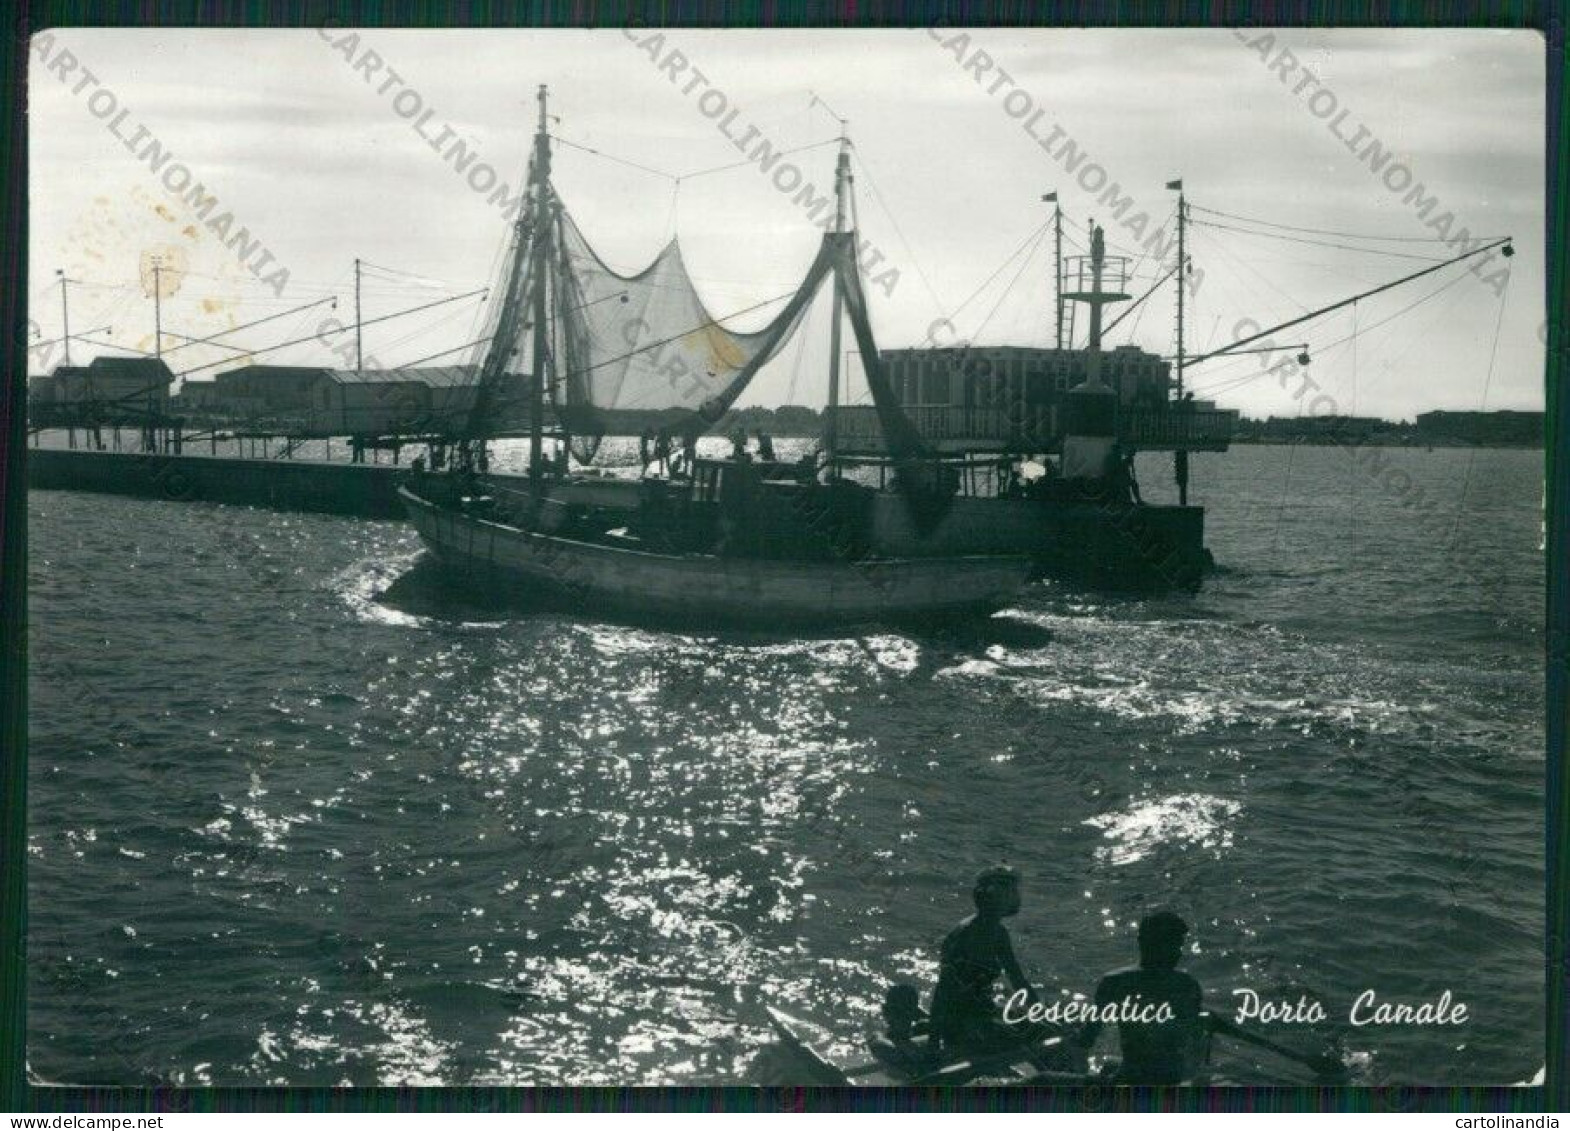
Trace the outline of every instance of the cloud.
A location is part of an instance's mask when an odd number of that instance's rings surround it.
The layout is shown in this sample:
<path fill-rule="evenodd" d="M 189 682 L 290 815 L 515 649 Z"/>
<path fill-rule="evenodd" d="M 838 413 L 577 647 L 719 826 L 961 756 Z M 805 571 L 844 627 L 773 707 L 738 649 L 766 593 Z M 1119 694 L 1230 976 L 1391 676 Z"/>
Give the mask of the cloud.
<path fill-rule="evenodd" d="M 679 183 L 566 145 L 557 146 L 554 174 L 563 197 L 610 261 L 636 268 L 678 231 L 715 310 L 740 308 L 784 289 L 811 257 L 818 231 L 754 166 L 690 176 L 743 158 L 731 139 L 621 31 L 368 31 L 340 52 L 313 30 L 71 29 L 54 34 L 289 267 L 294 285 L 311 297 L 342 281 L 354 256 L 464 285 L 487 279 L 509 232 L 506 218 L 443 159 L 379 89 L 391 68 L 432 114 L 425 133 L 448 124 L 513 186 L 519 183 L 534 123 L 536 84 L 551 84 L 554 133 L 580 146 L 684 178 Z M 918 343 L 932 320 L 974 297 L 957 322 L 965 334 L 994 312 L 987 331 L 1026 345 L 1049 339 L 1052 273 L 1043 248 L 981 287 L 1047 218 L 1039 195 L 1058 188 L 1077 235 L 1090 215 L 1110 220 L 1100 194 L 1086 191 L 931 34 L 922 30 L 671 31 L 665 40 L 781 149 L 832 139 L 845 117 L 855 146 L 860 227 L 901 271 L 894 297 L 875 295 L 874 324 L 887 345 Z M 1308 228 L 1420 238 L 1423 223 L 1230 31 L 982 29 L 970 38 L 1159 225 L 1173 208 L 1165 180 L 1182 175 L 1196 205 Z M 1470 30 L 1324 32 L 1294 28 L 1276 33 L 1349 110 L 1475 231 L 1513 231 L 1519 242 L 1491 401 L 1540 405 L 1543 232 L 1543 49 L 1537 36 Z M 33 293 L 68 261 L 110 286 L 131 277 L 136 247 L 164 231 L 152 209 L 115 204 L 120 243 L 91 248 L 105 199 L 124 203 L 133 189 L 169 201 L 156 180 L 57 77 L 36 66 L 30 76 Z M 1207 282 L 1192 307 L 1194 336 L 1290 296 L 1303 307 L 1401 272 L 1410 262 L 1212 231 L 1194 242 Z M 1497 299 L 1477 282 L 1449 318 L 1387 352 L 1392 370 L 1375 402 L 1392 415 L 1479 402 L 1487 363 L 1472 356 L 1492 331 Z M 1164 354 L 1172 348 L 1172 303 L 1163 291 L 1123 327 L 1139 345 Z M 1274 382 L 1259 381 L 1226 394 L 1251 414 L 1295 410 Z M 822 190 L 832 182 L 832 146 L 791 157 Z M 1350 361 L 1326 358 L 1322 381 L 1351 385 Z M 756 395 L 783 395 L 789 378 L 771 374 Z M 381 69 L 367 82 L 365 49 L 376 51 Z M 57 311 L 42 304 L 34 316 L 51 327 Z"/>

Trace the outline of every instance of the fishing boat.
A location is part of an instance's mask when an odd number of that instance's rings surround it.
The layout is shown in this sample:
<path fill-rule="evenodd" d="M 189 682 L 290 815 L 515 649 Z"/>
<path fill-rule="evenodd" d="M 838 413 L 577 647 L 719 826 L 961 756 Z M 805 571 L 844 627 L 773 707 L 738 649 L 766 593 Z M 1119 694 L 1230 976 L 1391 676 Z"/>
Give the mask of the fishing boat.
<path fill-rule="evenodd" d="M 802 280 L 794 290 L 720 317 L 704 306 L 675 236 L 645 269 L 627 275 L 610 268 L 581 230 L 551 181 L 552 148 L 543 89 L 526 198 L 477 362 L 480 378 L 469 427 L 454 443 L 453 474 L 488 480 L 486 442 L 500 417 L 527 400 L 530 506 L 509 508 L 518 533 L 511 546 L 564 536 L 555 516 L 566 514 L 588 532 L 561 555 L 596 562 L 594 596 L 633 593 L 646 582 L 663 586 L 675 572 L 635 554 L 663 553 L 658 517 L 686 524 L 706 500 L 671 506 L 674 496 L 695 490 L 696 438 L 720 426 L 754 378 L 795 337 L 821 288 L 832 287 L 826 427 L 809 475 L 821 486 L 855 485 L 867 490 L 856 553 L 835 561 L 783 537 L 739 553 L 731 539 L 682 540 L 686 577 L 737 576 L 722 592 L 769 594 L 784 617 L 797 617 L 807 602 L 783 592 L 836 577 L 864 579 L 872 563 L 906 563 L 897 595 L 881 605 L 859 580 L 836 585 L 846 610 L 860 616 L 882 606 L 899 614 L 997 607 L 1000 578 L 1015 566 L 977 558 L 1029 556 L 1036 571 L 1115 588 L 1195 588 L 1213 561 L 1203 545 L 1203 509 L 1188 505 L 1189 451 L 1207 449 L 1201 412 L 1184 389 L 1184 372 L 1209 361 L 1281 348 L 1268 336 L 1499 247 L 1511 255 L 1508 238 L 1495 241 L 1201 354 L 1185 354 L 1183 333 L 1188 205 L 1177 180 L 1177 263 L 1135 300 L 1128 259 L 1107 254 L 1104 229 L 1091 225 L 1087 255 L 1057 260 L 1058 350 L 1084 378 L 1065 390 L 1048 429 L 1010 424 L 999 446 L 972 448 L 966 420 L 1023 409 L 1024 367 L 1000 382 L 971 382 L 964 374 L 942 373 L 946 386 L 1010 401 L 1003 408 L 933 414 L 907 404 L 913 367 L 896 368 L 877 345 L 862 284 L 848 141 L 842 132 L 835 177 L 834 218 Z M 1159 410 L 1135 414 L 1102 348 L 1105 334 L 1168 279 L 1177 280 L 1176 400 L 1162 381 Z M 659 417 L 659 445 L 686 458 L 657 460 L 668 491 L 652 499 L 647 480 L 586 474 L 605 435 L 629 414 Z M 788 512 L 799 503 L 798 476 L 756 477 L 743 502 L 754 528 L 790 529 Z M 1146 505 L 1132 479 L 1132 459 L 1137 450 L 1173 450 L 1178 506 Z M 871 406 L 841 405 L 841 332 L 848 320 Z M 1065 351 L 1064 307 L 1089 308 L 1087 348 Z M 444 525 L 416 506 L 428 538 L 468 535 L 469 511 L 455 510 Z M 770 306 L 779 309 L 757 330 L 734 330 L 732 319 Z M 704 609 L 704 597 L 675 599 L 663 589 L 651 606 Z M 964 600 L 939 599 L 944 580 L 967 587 Z M 428 507 L 451 510 L 450 500 L 409 488 Z M 1133 303 L 1103 329 L 1104 307 Z M 547 409 L 558 458 L 545 457 Z M 848 434 L 853 406 L 862 447 L 852 449 Z M 824 618 L 841 615 L 841 598 L 821 603 Z M 503 555 L 508 573 L 534 576 Z M 448 496 L 496 498 L 490 489 Z M 745 462 L 745 436 L 733 459 Z"/>
<path fill-rule="evenodd" d="M 911 557 L 881 555 L 870 544 L 869 487 L 784 474 L 779 465 L 689 459 L 683 479 L 640 481 L 633 506 L 606 506 L 606 481 L 566 474 L 565 463 L 544 458 L 546 396 L 566 428 L 554 438 L 590 458 L 604 431 L 595 426 L 606 405 L 641 397 L 684 412 L 680 433 L 691 440 L 724 414 L 755 373 L 791 334 L 825 278 L 834 277 L 864 345 L 874 350 L 851 232 L 827 232 L 805 279 L 764 329 L 747 335 L 726 330 L 703 308 L 674 243 L 645 273 L 625 278 L 607 268 L 581 234 L 551 185 L 546 89 L 542 86 L 526 209 L 520 220 L 485 346 L 474 409 L 449 471 L 437 476 L 421 469 L 400 487 L 400 497 L 422 540 L 470 585 L 492 592 L 565 599 L 592 612 L 694 625 L 759 623 L 771 626 L 944 618 L 990 613 L 1005 604 L 1030 578 L 1030 560 L 1018 554 L 971 554 Z M 514 358 L 528 357 L 529 477 L 519 488 L 489 477 L 486 443 L 509 397 L 517 394 Z M 896 460 L 917 508 L 933 501 L 920 443 L 912 439 Z"/>
<path fill-rule="evenodd" d="M 983 615 L 1000 609 L 1031 577 L 1031 564 L 1027 556 L 984 555 L 898 559 L 868 557 L 855 561 L 832 557 L 765 557 L 737 554 L 662 551 L 630 526 L 571 534 L 542 532 L 541 524 L 497 508 L 494 495 L 471 496 L 443 503 L 436 493 L 407 484 L 398 489 L 419 535 L 441 561 L 469 582 L 496 594 L 548 599 L 598 613 L 698 627 L 764 625 L 771 627 L 896 622 Z M 561 516 L 547 522 L 560 530 L 571 519 Z"/>

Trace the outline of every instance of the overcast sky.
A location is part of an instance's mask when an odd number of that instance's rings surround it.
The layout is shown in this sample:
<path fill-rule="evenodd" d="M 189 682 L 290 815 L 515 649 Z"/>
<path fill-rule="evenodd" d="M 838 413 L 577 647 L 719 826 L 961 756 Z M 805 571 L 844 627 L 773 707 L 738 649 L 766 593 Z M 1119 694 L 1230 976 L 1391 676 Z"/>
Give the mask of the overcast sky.
<path fill-rule="evenodd" d="M 749 128 L 780 150 L 833 139 L 844 116 L 855 148 L 859 229 L 883 260 L 866 271 L 880 343 L 918 345 L 938 318 L 953 318 L 940 341 L 1048 345 L 1053 333 L 1050 242 L 1010 259 L 1047 221 L 1042 193 L 1059 190 L 1073 240 L 1093 215 L 1137 262 L 1132 294 L 1142 294 L 1166 267 L 1142 251 L 1132 217 L 1149 214 L 1147 235 L 1170 223 L 1175 198 L 1164 182 L 1181 176 L 1196 219 L 1259 230 L 1217 212 L 1311 230 L 1279 239 L 1213 227 L 1191 229 L 1190 253 L 1202 275 L 1187 318 L 1189 353 L 1230 340 L 1244 316 L 1266 326 L 1446 258 L 1434 221 L 1450 212 L 1449 232 L 1515 236 L 1517 254 L 1470 275 L 1456 266 L 1281 336 L 1317 348 L 1310 375 L 1343 412 L 1405 418 L 1432 408 L 1542 408 L 1544 51 L 1536 34 L 1475 31 L 1248 32 L 985 30 L 957 42 L 954 31 L 671 32 L 651 44 L 651 32 L 369 31 L 301 31 L 67 30 L 36 40 L 31 79 L 31 315 L 43 340 L 62 332 L 57 268 L 69 275 L 73 333 L 113 325 L 112 342 L 151 350 L 154 307 L 142 272 L 149 253 L 183 266 L 164 305 L 164 329 L 197 338 L 336 294 L 348 322 L 353 258 L 370 261 L 362 295 L 367 319 L 491 283 L 508 230 L 502 207 L 455 170 L 448 133 L 476 153 L 467 176 L 487 190 L 486 163 L 516 192 L 534 128 L 536 84 L 548 82 L 560 137 L 644 168 L 559 145 L 554 180 L 588 237 L 617 269 L 638 269 L 676 232 L 711 312 L 739 312 L 792 289 L 820 240 L 809 209 L 754 165 L 691 177 L 742 158 Z M 472 299 L 365 328 L 365 352 L 385 365 L 408 364 L 479 337 L 483 311 Z M 1191 386 L 1253 416 L 1307 412 L 1300 380 L 1283 383 L 1249 357 L 1192 369 Z M 820 308 L 742 403 L 823 403 L 828 346 L 826 312 Z M 1109 340 L 1171 354 L 1174 324 L 1170 283 L 1118 327 Z M 321 306 L 226 338 L 253 349 L 311 334 L 328 310 Z M 822 194 L 832 187 L 834 147 L 829 144 L 782 157 Z M 1404 174 L 1376 173 L 1349 146 L 1363 129 L 1426 194 L 1411 202 Z M 172 367 L 209 378 L 229 353 L 200 345 L 169 356 Z M 274 363 L 344 363 L 315 341 L 257 357 Z M 218 201 L 203 215 L 192 201 L 177 162 Z M 145 154 L 153 141 L 173 155 L 157 174 Z M 1104 194 L 1113 183 L 1131 200 L 1119 218 Z M 734 320 L 750 330 L 778 307 L 765 307 Z M 1088 153 L 1070 174 L 1063 145 Z"/>

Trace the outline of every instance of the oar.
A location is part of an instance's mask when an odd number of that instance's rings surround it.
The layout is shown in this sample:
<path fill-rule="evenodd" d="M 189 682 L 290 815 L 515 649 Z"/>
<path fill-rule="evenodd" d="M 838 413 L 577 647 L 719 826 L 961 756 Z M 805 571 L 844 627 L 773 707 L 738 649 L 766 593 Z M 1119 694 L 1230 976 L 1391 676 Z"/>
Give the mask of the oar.
<path fill-rule="evenodd" d="M 877 1062 L 871 1062 L 857 1065 L 842 1070 L 845 1076 L 852 1078 L 869 1075 L 881 1071 L 887 1071 L 887 1066 Z"/>
<path fill-rule="evenodd" d="M 1039 1042 L 1023 1043 L 1010 1049 L 986 1056 L 968 1059 L 950 1064 L 910 1080 L 909 1084 L 913 1086 L 938 1085 L 963 1081 L 1000 1067 L 1009 1066 L 1023 1059 L 1031 1059 L 1034 1054 L 1052 1048 L 1061 1043 L 1062 1037 L 1051 1037 Z"/>
<path fill-rule="evenodd" d="M 1317 1076 L 1344 1077 L 1347 1072 L 1346 1066 L 1340 1057 L 1327 1051 L 1315 1054 L 1305 1054 L 1238 1026 L 1216 1015 L 1210 1015 L 1212 1029 L 1221 1034 L 1275 1053 L 1279 1056 L 1300 1064 L 1314 1071 Z"/>

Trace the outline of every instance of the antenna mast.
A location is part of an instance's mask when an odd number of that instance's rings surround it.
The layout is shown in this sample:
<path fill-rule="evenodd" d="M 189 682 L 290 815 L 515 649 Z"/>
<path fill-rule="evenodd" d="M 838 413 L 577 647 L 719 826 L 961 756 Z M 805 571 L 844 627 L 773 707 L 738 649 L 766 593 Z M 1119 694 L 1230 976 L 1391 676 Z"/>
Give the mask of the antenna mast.
<path fill-rule="evenodd" d="M 1056 320 L 1055 345 L 1060 352 L 1064 347 L 1064 309 L 1062 261 L 1062 211 L 1058 201 L 1058 193 L 1054 191 L 1042 196 L 1041 201 L 1054 204 L 1054 212 L 1055 249 L 1054 256 L 1054 287 Z"/>
<path fill-rule="evenodd" d="M 1185 294 L 1187 267 L 1186 256 L 1186 200 L 1183 190 L 1182 179 L 1167 182 L 1167 189 L 1178 191 L 1177 222 L 1176 323 L 1175 387 L 1178 413 L 1188 412 L 1189 402 L 1185 399 L 1184 380 L 1185 357 L 1184 350 Z M 1174 453 L 1174 477 L 1181 506 L 1188 506 L 1189 462 L 1188 450 L 1182 446 L 1187 436 L 1179 435 Z"/>
<path fill-rule="evenodd" d="M 355 293 L 355 331 L 356 353 L 356 374 L 363 373 L 361 293 L 361 260 L 357 256 L 354 261 Z"/>
<path fill-rule="evenodd" d="M 1176 390 L 1179 398 L 1183 397 L 1185 360 L 1184 351 L 1186 264 L 1186 199 L 1182 189 L 1182 181 L 1178 180 L 1167 187 L 1176 187 L 1179 193 L 1177 217 L 1177 246 L 1178 250 L 1177 293 L 1176 359 L 1175 364 Z"/>
<path fill-rule="evenodd" d="M 153 273 L 155 310 L 155 358 L 161 359 L 162 355 L 161 308 L 161 264 L 155 257 L 152 269 Z"/>
<path fill-rule="evenodd" d="M 68 280 L 65 275 L 63 269 L 57 269 L 56 274 L 60 277 L 65 354 L 65 363 L 69 368 L 71 364 L 70 345 L 71 338 L 69 324 L 67 289 Z"/>

